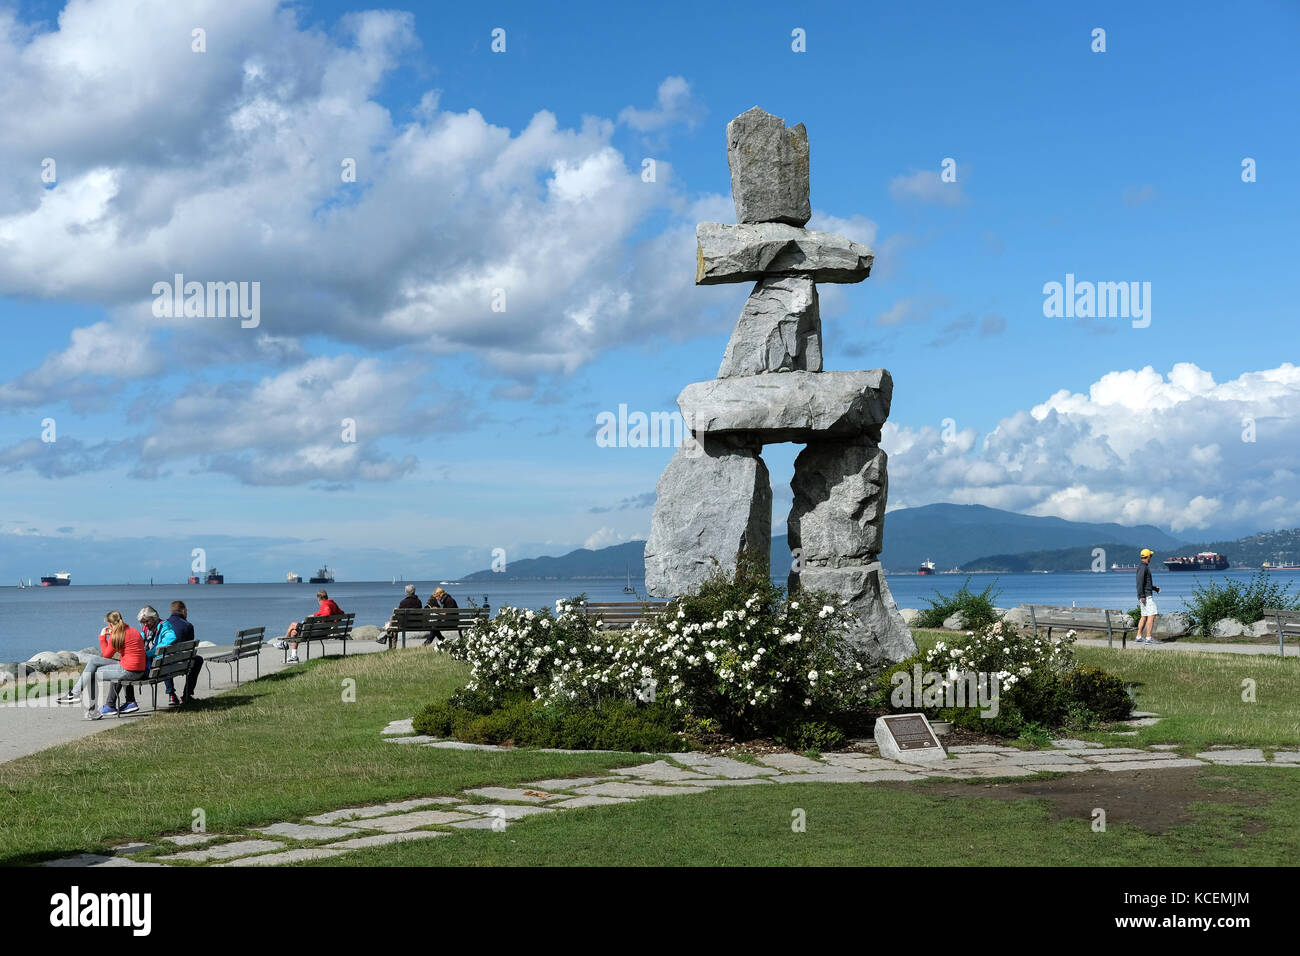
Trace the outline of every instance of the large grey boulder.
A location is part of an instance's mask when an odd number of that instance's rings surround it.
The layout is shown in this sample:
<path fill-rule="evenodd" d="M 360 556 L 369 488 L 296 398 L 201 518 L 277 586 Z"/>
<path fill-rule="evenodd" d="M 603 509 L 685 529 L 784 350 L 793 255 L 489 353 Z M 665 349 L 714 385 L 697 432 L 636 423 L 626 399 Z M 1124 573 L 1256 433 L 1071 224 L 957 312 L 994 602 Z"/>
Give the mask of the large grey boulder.
<path fill-rule="evenodd" d="M 1213 636 L 1219 638 L 1234 638 L 1243 636 L 1245 633 L 1245 626 L 1238 620 L 1231 618 L 1225 618 L 1216 622 L 1213 627 Z"/>
<path fill-rule="evenodd" d="M 801 565 L 836 567 L 869 563 L 882 551 L 884 519 L 887 494 L 887 455 L 876 444 L 860 440 L 812 440 L 796 458 L 792 482 L 793 504 L 787 523 L 789 546 L 798 551 Z"/>
<path fill-rule="evenodd" d="M 945 619 L 942 623 L 943 629 L 950 630 L 965 630 L 965 624 L 964 617 L 959 611 Z"/>
<path fill-rule="evenodd" d="M 772 495 L 768 470 L 755 449 L 732 448 L 705 438 L 701 443 L 682 444 L 659 479 L 651 531 L 645 547 L 646 588 L 652 596 L 673 597 L 696 590 L 716 569 L 734 570 L 739 552 L 749 550 L 766 557 L 770 548 Z"/>
<path fill-rule="evenodd" d="M 1246 626 L 1246 634 L 1251 637 L 1258 638 L 1272 635 L 1275 636 L 1277 632 L 1276 621 L 1274 620 L 1263 619 Z"/>
<path fill-rule="evenodd" d="M 820 282 L 855 283 L 869 277 L 874 254 L 869 248 L 846 238 L 780 223 L 762 223 L 729 225 L 703 221 L 697 227 L 697 284 L 705 285 L 749 281 L 775 276 L 803 276 Z"/>
<path fill-rule="evenodd" d="M 42 651 L 32 656 L 26 663 L 35 670 L 42 673 L 47 673 L 58 669 L 62 666 L 57 652 L 47 651 Z"/>
<path fill-rule="evenodd" d="M 1171 612 L 1158 614 L 1153 635 L 1163 637 L 1173 637 L 1185 635 L 1191 630 L 1192 622 L 1189 616 L 1184 612 Z"/>
<path fill-rule="evenodd" d="M 802 123 L 787 129 L 784 120 L 755 106 L 731 121 L 727 127 L 727 151 L 733 197 L 739 223 L 781 222 L 802 226 L 811 218 L 809 178 L 809 147 L 806 129 Z"/>
<path fill-rule="evenodd" d="M 847 602 L 858 618 L 859 625 L 850 634 L 850 640 L 877 661 L 898 662 L 915 653 L 917 649 L 909 627 L 903 618 L 888 588 L 880 563 L 872 562 L 863 566 L 838 568 L 805 568 L 789 577 L 789 590 L 825 591 Z"/>
<path fill-rule="evenodd" d="M 900 610 L 900 614 L 906 624 L 913 627 L 919 618 L 921 613 L 919 609 L 911 608 L 904 608 Z"/>
<path fill-rule="evenodd" d="M 717 377 L 721 378 L 798 370 L 816 372 L 822 369 L 821 326 L 815 282 L 808 278 L 786 277 L 759 280 L 748 299 L 727 346 Z"/>
<path fill-rule="evenodd" d="M 1003 622 L 1014 627 L 1029 626 L 1031 623 L 1030 613 L 1027 608 L 1023 606 L 1009 609 L 1002 615 Z"/>
<path fill-rule="evenodd" d="M 6 673 L 12 678 L 18 678 L 25 677 L 31 674 L 39 672 L 36 667 L 30 664 L 21 662 L 6 662 L 0 664 L 0 673 Z"/>
<path fill-rule="evenodd" d="M 745 376 L 689 384 L 677 398 L 687 426 L 697 435 L 713 437 L 734 434 L 755 445 L 777 442 L 810 442 L 830 438 L 866 438 L 879 442 L 879 428 L 887 418 L 892 397 L 892 379 L 887 371 L 879 369 L 866 371 L 806 372 Z"/>

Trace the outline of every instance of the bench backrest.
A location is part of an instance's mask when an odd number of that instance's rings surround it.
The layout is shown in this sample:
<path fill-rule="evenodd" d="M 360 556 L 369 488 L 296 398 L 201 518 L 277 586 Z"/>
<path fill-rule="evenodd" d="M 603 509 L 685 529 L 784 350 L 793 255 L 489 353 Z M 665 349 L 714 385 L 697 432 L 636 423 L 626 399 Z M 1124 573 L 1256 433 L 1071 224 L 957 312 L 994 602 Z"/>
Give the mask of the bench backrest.
<path fill-rule="evenodd" d="M 478 621 L 488 619 L 488 608 L 470 607 L 439 608 L 422 607 L 420 608 L 395 608 L 391 620 L 396 628 L 409 631 L 436 630 L 440 629 L 459 630 L 462 626 L 471 626 Z"/>
<path fill-rule="evenodd" d="M 258 655 L 264 642 L 265 627 L 258 627 L 238 631 L 234 645 L 233 652 L 235 656 L 241 658 Z"/>
<path fill-rule="evenodd" d="M 153 680 L 187 674 L 196 653 L 197 641 L 176 642 L 164 647 L 156 654 L 152 665 L 146 675 L 146 679 Z"/>
<path fill-rule="evenodd" d="M 1112 609 L 1086 608 L 1038 605 L 1025 605 L 1032 612 L 1032 618 L 1037 624 L 1064 625 L 1075 625 L 1091 629 L 1106 629 L 1108 622 L 1112 626 L 1117 625 L 1130 624 L 1131 620 L 1125 611 Z"/>
<path fill-rule="evenodd" d="M 355 618 L 355 612 L 340 615 L 307 617 L 300 625 L 297 636 L 297 640 L 348 640 Z"/>
<path fill-rule="evenodd" d="M 1267 608 L 1262 611 L 1264 620 L 1274 623 L 1279 629 L 1279 633 L 1283 635 L 1290 634 L 1300 634 L 1300 610 L 1288 610 L 1272 608 Z"/>
<path fill-rule="evenodd" d="M 586 616 L 597 618 L 603 626 L 632 624 L 644 619 L 651 619 L 663 613 L 668 605 L 668 601 L 643 601 L 639 602 L 590 602 L 585 605 Z"/>

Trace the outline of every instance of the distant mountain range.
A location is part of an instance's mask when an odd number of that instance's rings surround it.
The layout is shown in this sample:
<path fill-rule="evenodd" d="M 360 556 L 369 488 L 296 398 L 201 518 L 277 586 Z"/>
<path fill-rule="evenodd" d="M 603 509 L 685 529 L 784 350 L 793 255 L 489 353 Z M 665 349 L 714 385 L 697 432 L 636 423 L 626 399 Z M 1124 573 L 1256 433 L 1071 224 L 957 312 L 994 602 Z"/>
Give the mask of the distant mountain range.
<path fill-rule="evenodd" d="M 1091 548 L 1106 547 L 1108 560 L 1127 564 L 1141 546 L 1172 553 L 1180 542 L 1165 532 L 1151 525 L 1127 527 L 1111 523 L 1102 524 L 1075 522 L 1055 517 L 1030 516 L 977 505 L 935 504 L 892 512 L 887 516 L 883 562 L 890 571 L 913 571 L 925 560 L 934 560 L 939 570 L 962 567 L 992 555 L 1020 555 L 1056 549 L 1087 554 L 1089 559 L 1074 567 L 1085 570 L 1091 563 Z M 636 540 L 597 550 L 579 549 L 557 557 L 545 556 L 511 562 L 502 573 L 484 570 L 461 576 L 461 580 L 510 579 L 622 578 L 630 572 L 636 578 L 644 572 L 644 541 Z M 790 567 L 791 557 L 785 534 L 772 538 L 772 568 L 778 570 Z"/>
<path fill-rule="evenodd" d="M 963 564 L 960 570 L 1018 572 L 1039 570 L 1052 571 L 1073 571 L 1090 570 L 1094 560 L 1092 547 L 1101 547 L 1105 552 L 1102 562 L 1108 570 L 1111 564 L 1132 565 L 1137 563 L 1138 555 L 1129 544 L 1105 543 L 1099 545 L 985 556 Z M 1178 555 L 1190 555 L 1204 550 L 1224 554 L 1234 568 L 1258 568 L 1266 561 L 1275 563 L 1279 560 L 1290 563 L 1300 562 L 1300 528 L 1265 532 L 1234 540 L 1203 543 L 1183 543 L 1168 547 L 1155 546 L 1154 567 L 1159 570 L 1164 559 Z"/>

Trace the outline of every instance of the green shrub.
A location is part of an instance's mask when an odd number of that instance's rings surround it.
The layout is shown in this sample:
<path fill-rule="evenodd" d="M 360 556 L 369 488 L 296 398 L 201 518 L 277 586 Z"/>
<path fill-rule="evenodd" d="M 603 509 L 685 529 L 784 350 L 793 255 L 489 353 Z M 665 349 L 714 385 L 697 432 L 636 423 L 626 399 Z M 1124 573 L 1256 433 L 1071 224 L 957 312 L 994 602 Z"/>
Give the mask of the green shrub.
<path fill-rule="evenodd" d="M 588 708 L 546 704 L 517 694 L 498 707 L 481 712 L 471 704 L 458 703 L 455 699 L 433 703 L 423 708 L 412 723 L 418 733 L 475 743 L 570 749 L 603 749 L 636 752 L 673 752 L 684 744 L 682 715 L 660 704 L 636 704 L 624 701 L 609 700 Z"/>
<path fill-rule="evenodd" d="M 1067 696 L 1071 702 L 1081 705 L 1102 721 L 1114 721 L 1127 719 L 1132 712 L 1133 702 L 1127 691 L 1125 682 L 1117 676 L 1096 667 L 1079 666 L 1064 677 L 1063 682 Z"/>
<path fill-rule="evenodd" d="M 1270 579 L 1269 572 L 1261 569 L 1246 584 L 1230 579 L 1221 585 L 1212 580 L 1203 587 L 1198 578 L 1193 597 L 1184 599 L 1193 632 L 1205 636 L 1212 636 L 1214 626 L 1221 620 L 1233 618 L 1247 625 L 1262 621 L 1264 608 L 1275 608 L 1287 610 L 1300 610 L 1300 596 L 1290 595 L 1291 584 L 1282 585 L 1280 581 Z"/>
<path fill-rule="evenodd" d="M 934 598 L 926 598 L 931 607 L 921 610 L 914 626 L 921 628 L 939 628 L 948 617 L 960 613 L 963 619 L 963 628 L 971 630 L 979 630 L 993 624 L 999 617 L 994 605 L 1001 591 L 993 592 L 996 580 L 977 595 L 969 589 L 970 579 L 968 576 L 962 586 L 950 597 L 944 595 L 936 589 Z"/>
<path fill-rule="evenodd" d="M 820 752 L 837 750 L 846 745 L 848 738 L 840 728 L 826 721 L 801 721 L 793 724 L 789 731 L 777 738 L 780 743 L 798 752 L 815 751 Z"/>

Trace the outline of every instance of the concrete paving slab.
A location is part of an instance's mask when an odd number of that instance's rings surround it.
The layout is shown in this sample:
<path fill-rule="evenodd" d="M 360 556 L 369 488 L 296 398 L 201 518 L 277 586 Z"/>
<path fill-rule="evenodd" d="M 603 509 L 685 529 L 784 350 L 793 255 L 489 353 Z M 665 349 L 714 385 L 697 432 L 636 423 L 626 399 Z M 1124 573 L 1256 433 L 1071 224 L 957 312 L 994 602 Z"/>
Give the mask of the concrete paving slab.
<path fill-rule="evenodd" d="M 465 814 L 445 811 L 417 811 L 409 813 L 379 817 L 356 821 L 340 822 L 341 826 L 357 829 L 371 829 L 386 832 L 395 832 L 414 829 L 425 826 L 446 824 L 463 820 L 467 818 Z"/>
<path fill-rule="evenodd" d="M 354 850 L 395 843 L 445 836 L 450 834 L 446 831 L 422 830 L 378 834 L 354 838 L 330 844 L 330 849 Z"/>
<path fill-rule="evenodd" d="M 341 856 L 345 851 L 332 848 L 298 848 L 278 853 L 274 853 L 242 859 L 237 859 L 216 865 L 221 867 L 276 866 L 292 864 L 312 860 Z"/>
<path fill-rule="evenodd" d="M 583 795 L 585 796 L 574 797 L 553 805 L 557 808 L 564 809 L 575 809 L 595 806 L 599 806 L 637 802 L 633 799 L 624 797 L 607 797 L 592 795 Z"/>
<path fill-rule="evenodd" d="M 264 827 L 255 828 L 251 831 L 269 836 L 277 836 L 303 840 L 325 840 L 350 837 L 354 832 L 348 828 L 283 822 Z"/>
<path fill-rule="evenodd" d="M 91 867 L 163 867 L 167 865 L 159 863 L 136 861 L 123 857 L 106 856 L 95 854 L 80 854 L 73 856 L 37 864 L 43 867 L 68 867 L 72 868 Z"/>
<path fill-rule="evenodd" d="M 401 720 L 397 720 L 390 723 L 380 732 L 384 736 L 414 734 L 413 723 L 413 717 Z"/>
<path fill-rule="evenodd" d="M 592 784 L 606 781 L 612 778 L 604 775 L 603 777 L 589 777 L 561 778 L 537 781 L 524 785 L 528 789 L 547 791 L 565 791 Z"/>
<path fill-rule="evenodd" d="M 1175 759 L 1158 761 L 1148 760 L 1139 760 L 1101 763 L 1096 765 L 1102 769 L 1114 772 L 1141 770 L 1151 770 L 1168 769 L 1178 767 L 1203 767 L 1208 765 L 1201 761 L 1189 759 Z"/>
<path fill-rule="evenodd" d="M 320 814 L 306 818 L 311 822 L 319 824 L 330 824 L 349 819 L 364 819 L 412 810 L 431 805 L 450 805 L 461 801 L 454 797 L 427 797 L 375 805 L 367 807 L 347 808 Z"/>
<path fill-rule="evenodd" d="M 1262 749 L 1232 749 L 1224 750 L 1214 749 L 1210 751 L 1199 753 L 1195 756 L 1201 759 L 1207 759 L 1217 764 L 1257 764 L 1265 762 Z"/>
<path fill-rule="evenodd" d="M 500 801 L 512 801 L 536 804 L 563 798 L 566 794 L 557 794 L 546 791 L 521 788 L 491 787 L 467 789 L 466 793 L 486 799 Z"/>
<path fill-rule="evenodd" d="M 685 785 L 674 786 L 670 785 L 642 784 L 611 782 L 579 788 L 574 792 L 580 795 L 591 795 L 613 797 L 630 797 L 634 799 L 656 796 L 674 796 L 704 793 L 708 791 L 703 788 Z"/>
<path fill-rule="evenodd" d="M 521 819 L 525 816 L 548 813 L 553 811 L 547 807 L 528 806 L 513 804 L 466 804 L 455 807 L 458 812 L 490 817 L 496 816 L 509 820 Z"/>
<path fill-rule="evenodd" d="M 157 860 L 182 860 L 194 862 L 207 862 L 211 860 L 222 860 L 245 856 L 263 851 L 282 850 L 285 844 L 276 841 L 255 839 L 253 840 L 243 840 L 225 844 L 156 857 Z"/>
<path fill-rule="evenodd" d="M 783 771 L 806 772 L 816 772 L 829 769 L 830 765 L 798 754 L 786 753 L 759 755 L 757 759 L 764 765 Z"/>

